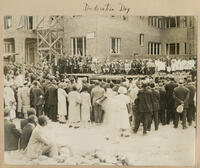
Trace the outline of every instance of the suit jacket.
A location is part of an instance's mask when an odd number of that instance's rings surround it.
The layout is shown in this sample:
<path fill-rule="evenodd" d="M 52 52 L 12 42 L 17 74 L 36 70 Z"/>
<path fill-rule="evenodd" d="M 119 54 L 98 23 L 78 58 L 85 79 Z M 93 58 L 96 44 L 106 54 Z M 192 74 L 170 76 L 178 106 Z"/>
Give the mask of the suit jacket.
<path fill-rule="evenodd" d="M 100 86 L 96 86 L 92 89 L 91 93 L 92 105 L 94 105 L 97 99 L 98 99 L 104 96 L 105 90 L 101 87 Z"/>
<path fill-rule="evenodd" d="M 158 90 L 156 89 L 152 89 L 152 97 L 153 107 L 153 111 L 159 111 L 160 109 L 160 94 Z"/>
<path fill-rule="evenodd" d="M 28 123 L 28 119 L 24 119 L 20 121 L 20 127 L 22 131 L 23 129 Z"/>
<path fill-rule="evenodd" d="M 35 127 L 36 126 L 30 123 L 29 123 L 23 128 L 20 140 L 20 149 L 24 149 L 23 150 L 27 147 L 29 141 L 32 134 L 32 130 L 33 131 Z"/>
<path fill-rule="evenodd" d="M 167 106 L 168 109 L 170 109 L 174 107 L 174 103 L 175 103 L 173 98 L 173 94 L 174 88 L 178 86 L 176 83 L 172 82 L 171 82 L 167 84 L 166 84 L 165 88 L 166 92 Z"/>
<path fill-rule="evenodd" d="M 159 90 L 160 94 L 160 109 L 166 109 L 166 103 L 167 101 L 166 96 L 166 92 L 164 88 L 160 88 Z"/>
<path fill-rule="evenodd" d="M 188 108 L 188 102 L 190 94 L 188 89 L 187 88 L 183 86 L 180 86 L 175 88 L 173 93 L 173 97 L 175 101 L 175 105 L 174 105 L 176 109 L 181 103 L 182 101 L 184 105 L 184 108 Z"/>
<path fill-rule="evenodd" d="M 30 95 L 31 105 L 32 107 L 36 107 L 36 106 L 44 104 L 44 94 L 41 88 L 33 86 L 30 91 Z"/>
<path fill-rule="evenodd" d="M 46 103 L 49 105 L 57 105 L 57 100 L 58 102 L 57 95 L 57 88 L 52 84 L 51 83 L 47 89 L 46 94 L 45 92 Z"/>
<path fill-rule="evenodd" d="M 194 98 L 196 91 L 195 85 L 194 87 L 192 84 L 188 84 L 185 86 L 188 90 L 189 88 L 190 94 L 188 102 L 190 104 L 194 104 Z"/>
<path fill-rule="evenodd" d="M 140 91 L 139 89 L 138 95 L 135 101 L 136 107 L 138 112 L 147 112 L 152 113 L 153 111 L 153 100 L 152 91 L 149 89 L 141 89 Z"/>
<path fill-rule="evenodd" d="M 18 150 L 18 145 L 19 139 L 21 134 L 19 130 L 17 129 L 16 128 L 15 124 L 10 121 L 6 119 L 4 119 L 4 150 L 7 151 Z"/>

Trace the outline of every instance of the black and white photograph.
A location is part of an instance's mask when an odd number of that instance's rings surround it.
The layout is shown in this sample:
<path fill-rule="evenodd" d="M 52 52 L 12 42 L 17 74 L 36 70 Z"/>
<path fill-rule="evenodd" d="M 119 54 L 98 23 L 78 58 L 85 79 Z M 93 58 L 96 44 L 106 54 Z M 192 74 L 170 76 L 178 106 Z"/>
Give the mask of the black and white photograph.
<path fill-rule="evenodd" d="M 196 106 L 197 90 L 197 51 L 198 17 L 189 15 L 161 16 L 111 15 L 49 15 L 45 16 L 3 15 L 3 81 L 4 121 L 3 125 L 4 131 L 4 164 L 9 165 L 84 165 L 95 166 L 102 165 L 125 166 L 195 166 L 197 114 Z"/>

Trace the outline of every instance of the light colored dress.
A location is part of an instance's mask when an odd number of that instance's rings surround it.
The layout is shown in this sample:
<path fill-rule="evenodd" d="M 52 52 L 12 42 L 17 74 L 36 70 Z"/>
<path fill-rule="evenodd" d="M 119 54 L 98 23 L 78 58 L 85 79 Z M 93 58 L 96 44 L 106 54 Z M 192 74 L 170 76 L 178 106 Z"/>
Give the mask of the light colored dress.
<path fill-rule="evenodd" d="M 50 143 L 49 144 L 49 140 L 46 135 L 44 130 L 42 126 L 37 125 L 35 129 L 33 131 L 30 139 L 26 149 L 26 153 L 28 158 L 31 159 L 37 158 L 42 155 L 43 152 L 47 147 Z"/>
<path fill-rule="evenodd" d="M 81 92 L 81 121 L 89 121 L 90 119 L 90 115 L 91 101 L 90 94 L 87 92 Z"/>
<path fill-rule="evenodd" d="M 79 92 L 75 91 L 71 91 L 68 95 L 69 109 L 68 113 L 69 117 L 68 115 L 68 120 L 71 122 L 76 122 L 80 121 L 80 110 L 81 96 Z"/>
<path fill-rule="evenodd" d="M 118 94 L 120 95 L 115 96 L 115 103 L 116 117 L 113 119 L 116 120 L 116 128 L 121 129 L 129 129 L 130 127 L 129 116 L 127 106 L 127 104 L 131 103 L 130 102 L 130 97 L 126 95 L 122 94 Z"/>
<path fill-rule="evenodd" d="M 16 106 L 16 102 L 13 89 L 10 87 L 5 87 L 4 90 L 4 99 L 5 107 L 11 108 L 10 109 L 10 119 L 12 119 L 16 118 L 16 112 L 15 114 Z"/>
<path fill-rule="evenodd" d="M 67 114 L 67 109 L 66 102 L 67 94 L 64 89 L 60 88 L 58 88 L 58 114 L 62 116 L 68 115 Z"/>

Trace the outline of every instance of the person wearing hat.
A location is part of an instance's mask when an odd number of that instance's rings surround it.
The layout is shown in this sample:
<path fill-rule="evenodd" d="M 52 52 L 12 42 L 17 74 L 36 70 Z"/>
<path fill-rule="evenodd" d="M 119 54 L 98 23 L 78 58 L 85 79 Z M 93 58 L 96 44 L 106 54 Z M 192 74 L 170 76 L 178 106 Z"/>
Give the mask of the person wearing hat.
<path fill-rule="evenodd" d="M 166 124 L 170 124 L 171 119 L 172 120 L 174 121 L 174 117 L 175 111 L 174 105 L 175 101 L 174 103 L 173 92 L 174 88 L 178 86 L 175 82 L 175 80 L 172 76 L 170 79 L 170 82 L 165 85 L 166 95 L 167 103 L 166 101 L 167 105 L 166 107 L 167 109 Z"/>
<path fill-rule="evenodd" d="M 17 98 L 18 102 L 18 113 L 21 113 L 24 118 L 25 118 L 29 117 L 27 115 L 27 109 L 31 108 L 30 107 L 30 88 L 28 86 L 28 82 L 26 81 L 24 82 L 22 87 L 18 88 L 17 96 L 18 100 Z"/>
<path fill-rule="evenodd" d="M 48 111 L 47 110 L 47 115 L 52 121 L 56 122 L 54 121 L 57 121 L 57 116 L 58 112 L 57 114 L 58 109 L 57 104 L 58 106 L 58 97 L 57 88 L 55 84 L 55 80 L 53 79 L 51 79 L 51 81 L 49 85 L 46 90 L 45 95 L 46 103 L 45 101 Z"/>
<path fill-rule="evenodd" d="M 4 111 L 4 149 L 5 151 L 9 151 L 18 150 L 18 145 L 19 139 L 21 135 L 21 134 L 20 130 L 17 129 L 15 125 L 10 119 L 10 115 L 11 109 L 9 108 L 5 108 Z"/>
<path fill-rule="evenodd" d="M 43 109 L 44 99 L 44 95 L 43 90 L 39 87 L 38 82 L 39 81 L 33 81 L 33 86 L 30 90 L 30 103 L 32 108 L 35 108 L 37 117 L 38 117 L 43 114 Z"/>
<path fill-rule="evenodd" d="M 66 121 L 65 117 L 67 116 L 67 105 L 66 101 L 67 95 L 66 91 L 64 89 L 64 83 L 59 83 L 58 88 L 58 92 L 57 90 L 58 94 L 58 115 L 59 115 L 58 119 L 60 123 L 65 123 Z"/>
<path fill-rule="evenodd" d="M 96 102 L 96 101 L 104 96 L 105 92 L 105 90 L 101 87 L 99 82 L 97 81 L 95 86 L 91 91 L 91 100 L 92 100 L 91 102 L 93 107 L 94 119 L 95 123 L 97 123 L 97 124 L 102 122 L 102 110 L 101 106 L 97 103 Z"/>
<path fill-rule="evenodd" d="M 195 112 L 196 110 L 194 100 L 195 95 L 196 91 L 196 89 L 194 85 L 192 83 L 192 79 L 190 78 L 188 79 L 187 80 L 187 84 L 185 86 L 188 90 L 189 88 L 190 94 L 190 96 L 188 102 L 187 118 L 187 120 L 190 127 L 192 124 L 192 120 L 194 120 Z"/>
<path fill-rule="evenodd" d="M 148 83 L 143 82 L 145 83 L 142 84 L 142 88 L 143 89 L 139 90 L 138 95 L 135 101 L 136 108 L 137 112 L 135 114 L 136 119 L 135 122 L 135 126 L 133 130 L 135 134 L 136 133 L 137 133 L 139 127 L 141 122 L 143 121 L 143 135 L 145 135 L 147 134 L 147 130 L 148 124 L 150 120 L 153 113 L 153 103 L 152 92 L 150 88 L 148 88 Z"/>
<path fill-rule="evenodd" d="M 174 107 L 176 108 L 174 109 L 178 109 L 178 107 L 183 106 L 182 117 L 182 121 L 183 129 L 186 129 L 187 128 L 186 123 L 186 118 L 188 106 L 190 94 L 189 88 L 188 90 L 184 85 L 184 81 L 182 79 L 180 80 L 179 81 L 179 86 L 174 89 L 173 93 L 173 97 L 175 101 Z M 181 111 L 176 111 L 175 113 L 174 128 L 177 128 L 178 127 L 179 117 Z"/>

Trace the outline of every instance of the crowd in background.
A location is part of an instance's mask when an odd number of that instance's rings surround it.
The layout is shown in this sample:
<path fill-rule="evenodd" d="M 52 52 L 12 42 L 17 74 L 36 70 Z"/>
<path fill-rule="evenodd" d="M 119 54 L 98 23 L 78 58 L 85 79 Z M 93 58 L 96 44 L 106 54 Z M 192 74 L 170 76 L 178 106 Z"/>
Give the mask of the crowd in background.
<path fill-rule="evenodd" d="M 178 59 L 174 58 L 170 59 L 140 59 L 122 60 L 116 59 L 112 61 L 107 60 L 103 62 L 101 62 L 97 59 L 92 59 L 92 57 L 68 57 L 60 59 L 55 63 L 55 69 L 59 71 L 61 73 L 91 73 L 100 74 L 98 73 L 105 74 L 117 74 L 136 75 L 140 74 L 145 75 L 151 75 L 156 73 L 159 72 L 171 73 L 183 71 L 187 72 L 192 70 L 192 68 L 196 66 L 196 61 L 193 59 Z"/>
<path fill-rule="evenodd" d="M 46 61 L 36 66 L 31 65 L 24 67 L 14 64 L 7 64 L 4 68 L 4 98 L 5 118 L 8 122 L 5 122 L 5 131 L 7 135 L 5 139 L 6 150 L 16 150 L 10 146 L 16 145 L 16 139 L 24 138 L 23 133 L 27 135 L 27 128 L 30 135 L 25 137 L 26 141 L 24 148 L 28 148 L 30 155 L 42 154 L 48 151 L 49 156 L 54 155 L 57 151 L 55 146 L 50 143 L 41 135 L 40 128 L 47 124 L 47 116 L 52 122 L 68 123 L 70 128 L 88 127 L 94 124 L 98 126 L 105 125 L 108 129 L 108 139 L 115 137 L 120 131 L 120 136 L 129 137 L 131 132 L 137 133 L 139 127 L 142 122 L 143 126 L 143 134 L 146 135 L 147 131 L 151 131 L 151 126 L 154 122 L 154 128 L 157 132 L 160 124 L 166 125 L 173 121 L 174 128 L 178 128 L 180 119 L 182 122 L 182 128 L 185 129 L 195 121 L 196 107 L 196 79 L 193 74 L 183 79 L 176 79 L 176 77 L 169 76 L 153 78 L 149 76 L 138 77 L 137 79 L 127 79 L 125 75 L 121 80 L 113 81 L 109 79 L 89 80 L 86 78 L 78 78 L 75 76 L 68 76 L 66 71 L 60 72 L 61 67 L 57 65 L 58 70 L 54 71 Z M 12 122 L 16 118 L 25 118 L 26 124 L 31 123 L 26 127 L 21 127 L 21 131 L 17 131 Z M 36 148 L 33 144 L 38 140 L 38 135 L 44 144 Z M 14 133 L 8 131 L 11 127 L 15 129 Z M 114 129 L 118 130 L 116 134 Z M 35 111 L 30 114 L 30 111 Z"/>

